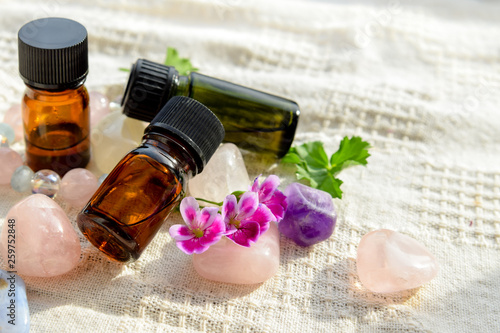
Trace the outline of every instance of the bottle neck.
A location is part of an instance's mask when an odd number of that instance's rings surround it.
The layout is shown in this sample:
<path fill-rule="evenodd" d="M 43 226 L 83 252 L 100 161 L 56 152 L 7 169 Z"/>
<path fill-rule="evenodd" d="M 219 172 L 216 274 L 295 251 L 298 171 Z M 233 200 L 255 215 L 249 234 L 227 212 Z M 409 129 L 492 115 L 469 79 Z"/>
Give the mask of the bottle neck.
<path fill-rule="evenodd" d="M 174 169 L 181 171 L 192 178 L 198 173 L 198 169 L 195 160 L 189 150 L 187 150 L 183 144 L 174 138 L 160 133 L 152 132 L 144 134 L 143 138 L 142 145 L 156 148 L 171 162 L 170 166 Z"/>
<path fill-rule="evenodd" d="M 191 75 L 185 75 L 187 76 L 181 75 L 175 75 L 174 78 L 176 89 L 174 96 L 183 96 L 190 97 L 191 89 Z"/>
<path fill-rule="evenodd" d="M 67 92 L 68 91 L 80 90 L 85 89 L 84 84 L 86 80 L 86 76 L 83 79 L 72 84 L 62 86 L 58 87 L 52 87 L 48 88 L 43 86 L 41 86 L 27 82 L 25 82 L 27 88 L 34 91 L 39 93 L 56 94 L 63 94 Z"/>

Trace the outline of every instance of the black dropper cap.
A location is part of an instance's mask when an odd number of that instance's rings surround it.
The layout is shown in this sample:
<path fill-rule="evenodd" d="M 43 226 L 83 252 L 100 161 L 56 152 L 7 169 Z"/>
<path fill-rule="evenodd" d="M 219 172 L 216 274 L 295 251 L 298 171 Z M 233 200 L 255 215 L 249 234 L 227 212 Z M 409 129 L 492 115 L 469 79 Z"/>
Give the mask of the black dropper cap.
<path fill-rule="evenodd" d="M 62 90 L 75 88 L 84 81 L 88 72 L 88 48 L 87 31 L 84 26 L 77 22 L 63 18 L 43 18 L 26 23 L 18 32 L 19 66 L 20 75 L 26 84 L 38 89 L 51 90 Z"/>
<path fill-rule="evenodd" d="M 173 67 L 160 64 L 143 59 L 138 59 L 132 67 L 122 102 L 123 109 L 123 113 L 129 117 L 149 122 L 154 118 L 165 104 L 175 93 L 177 83 L 175 79 L 178 75 L 178 71 Z"/>
<path fill-rule="evenodd" d="M 192 154 L 197 166 L 197 173 L 200 173 L 220 145 L 225 135 L 224 127 L 217 117 L 205 106 L 199 102 L 191 98 L 182 96 L 175 96 L 169 100 L 151 122 L 149 126 L 145 129 L 144 134 L 154 132 L 171 136 L 183 143 Z"/>

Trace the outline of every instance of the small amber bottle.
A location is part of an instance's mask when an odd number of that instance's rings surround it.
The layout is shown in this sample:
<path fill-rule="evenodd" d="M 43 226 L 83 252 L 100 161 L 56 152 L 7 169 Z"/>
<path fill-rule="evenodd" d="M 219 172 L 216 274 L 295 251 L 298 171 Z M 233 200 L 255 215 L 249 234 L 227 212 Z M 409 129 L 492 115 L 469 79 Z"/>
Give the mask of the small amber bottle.
<path fill-rule="evenodd" d="M 234 143 L 239 147 L 251 151 L 267 154 L 274 157 L 281 158 L 287 153 L 293 141 L 300 113 L 298 104 L 291 100 L 198 73 L 193 72 L 186 76 L 180 75 L 175 67 L 162 65 L 140 58 L 132 67 L 131 72 L 122 103 L 123 107 L 123 113 L 130 117 L 145 121 L 150 121 L 167 101 L 174 96 L 187 96 L 193 98 L 202 103 L 215 113 L 224 126 L 226 135 L 224 141 Z"/>
<path fill-rule="evenodd" d="M 162 225 L 172 209 L 180 199 L 187 184 L 188 179 L 201 171 L 222 141 L 224 136 L 224 128 L 215 115 L 201 103 L 186 97 L 175 97 L 168 102 L 145 130 L 142 145 L 127 154 L 116 166 L 104 181 L 77 218 L 79 228 L 89 241 L 111 259 L 122 262 L 129 262 L 137 259 Z"/>
<path fill-rule="evenodd" d="M 26 85 L 26 90 L 22 102 L 22 108 L 27 164 L 35 171 L 42 169 L 52 169 L 62 176 L 72 168 L 85 167 L 90 160 L 90 127 L 89 96 L 84 84 L 88 71 L 88 51 L 87 32 L 84 26 L 77 22 L 62 18 L 45 18 L 29 22 L 20 29 L 18 34 L 19 56 L 19 72 Z"/>

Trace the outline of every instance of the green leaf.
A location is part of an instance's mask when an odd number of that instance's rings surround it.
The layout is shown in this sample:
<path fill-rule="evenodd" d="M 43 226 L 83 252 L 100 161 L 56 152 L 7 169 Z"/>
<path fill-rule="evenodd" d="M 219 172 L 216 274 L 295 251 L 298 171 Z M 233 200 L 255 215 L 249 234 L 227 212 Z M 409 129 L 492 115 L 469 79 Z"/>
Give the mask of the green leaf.
<path fill-rule="evenodd" d="M 192 65 L 189 59 L 179 57 L 178 51 L 174 48 L 170 47 L 168 47 L 166 57 L 164 63 L 167 66 L 174 66 L 181 76 L 182 75 L 187 75 L 192 71 L 196 71 L 199 69 Z"/>
<path fill-rule="evenodd" d="M 331 166 L 331 170 L 336 174 L 342 170 L 350 166 L 355 165 L 367 165 L 367 159 L 370 155 L 367 150 L 370 146 L 368 142 L 363 141 L 360 137 L 353 137 L 350 139 L 344 137 L 340 144 L 339 150 L 331 156 L 330 161 Z"/>
<path fill-rule="evenodd" d="M 335 152 L 329 160 L 321 141 L 308 142 L 299 146 L 292 147 L 288 153 L 282 160 L 282 163 L 288 163 L 295 164 L 297 169 L 296 173 L 297 179 L 303 179 L 309 181 L 311 187 L 319 189 L 328 192 L 335 198 L 342 198 L 342 192 L 340 188 L 343 182 L 335 176 L 342 170 L 350 166 L 357 165 L 366 165 L 369 156 L 368 149 L 370 145 L 359 137 L 353 137 L 350 139 L 346 137 L 340 143 L 339 151 Z"/>
<path fill-rule="evenodd" d="M 329 193 L 335 198 L 342 198 L 342 193 L 343 193 L 340 188 L 343 182 L 339 179 L 335 178 L 332 174 L 328 174 L 318 188 L 319 189 Z"/>
<path fill-rule="evenodd" d="M 126 72 L 130 72 L 130 69 L 128 68 L 124 68 L 122 67 L 118 69 L 121 71 Z"/>
<path fill-rule="evenodd" d="M 328 158 L 325 151 L 324 152 L 323 143 L 319 141 L 315 141 L 313 142 L 309 142 L 295 148 L 296 153 L 302 158 L 309 168 L 324 168 L 328 166 Z"/>
<path fill-rule="evenodd" d="M 282 158 L 281 162 L 284 163 L 298 164 L 302 162 L 302 160 L 298 154 L 294 152 L 291 151 L 296 149 L 295 148 L 291 148 L 289 152 Z"/>

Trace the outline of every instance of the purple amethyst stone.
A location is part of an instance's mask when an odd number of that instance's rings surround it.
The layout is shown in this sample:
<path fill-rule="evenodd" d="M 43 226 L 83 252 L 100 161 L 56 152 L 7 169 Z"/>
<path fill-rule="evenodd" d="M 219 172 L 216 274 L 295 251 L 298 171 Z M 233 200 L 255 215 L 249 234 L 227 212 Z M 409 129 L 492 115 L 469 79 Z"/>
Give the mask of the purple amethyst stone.
<path fill-rule="evenodd" d="M 288 206 L 284 217 L 278 225 L 279 231 L 287 237 L 292 239 L 295 243 L 301 246 L 310 246 L 327 239 L 332 235 L 335 225 L 337 216 L 333 202 L 329 193 L 298 183 L 292 183 L 283 191 L 287 198 Z"/>

